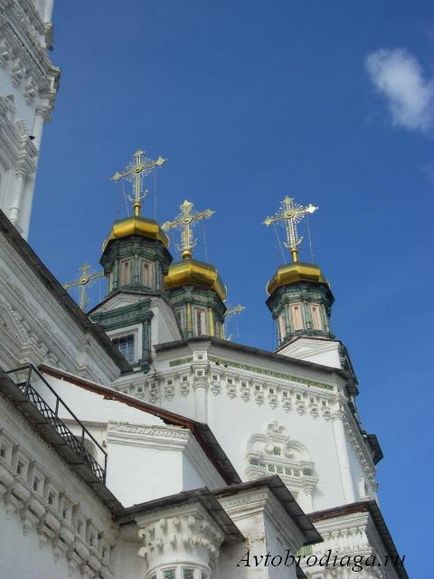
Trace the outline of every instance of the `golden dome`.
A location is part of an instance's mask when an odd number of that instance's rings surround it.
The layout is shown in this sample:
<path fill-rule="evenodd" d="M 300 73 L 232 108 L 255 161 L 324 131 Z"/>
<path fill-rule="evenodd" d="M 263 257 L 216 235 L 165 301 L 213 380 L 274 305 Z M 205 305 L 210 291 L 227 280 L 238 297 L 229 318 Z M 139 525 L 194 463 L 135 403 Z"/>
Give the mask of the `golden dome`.
<path fill-rule="evenodd" d="M 328 285 L 327 281 L 323 275 L 319 267 L 313 264 L 309 264 L 298 262 L 297 262 L 279 267 L 267 286 L 267 292 L 271 295 L 278 287 L 289 285 L 300 282 L 307 282 L 324 284 Z"/>
<path fill-rule="evenodd" d="M 140 216 L 134 216 L 114 222 L 110 233 L 103 245 L 104 249 L 111 240 L 122 238 L 134 235 L 139 235 L 152 240 L 159 241 L 167 248 L 169 244 L 168 238 L 155 220 L 144 218 Z"/>
<path fill-rule="evenodd" d="M 226 297 L 226 289 L 220 278 L 216 268 L 209 264 L 192 259 L 185 259 L 170 266 L 168 274 L 164 278 L 165 285 L 167 289 L 174 289 L 179 287 L 191 285 L 196 286 L 202 289 L 210 289 L 214 291 L 223 302 Z"/>

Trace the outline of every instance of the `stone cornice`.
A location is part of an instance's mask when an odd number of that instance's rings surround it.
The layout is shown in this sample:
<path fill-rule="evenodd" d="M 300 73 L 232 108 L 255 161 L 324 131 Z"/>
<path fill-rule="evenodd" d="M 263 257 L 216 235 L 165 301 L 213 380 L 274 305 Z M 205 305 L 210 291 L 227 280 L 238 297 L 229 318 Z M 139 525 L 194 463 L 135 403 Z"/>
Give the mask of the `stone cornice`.
<path fill-rule="evenodd" d="M 202 566 L 209 571 L 211 565 L 218 558 L 220 546 L 224 538 L 224 534 L 218 525 L 201 504 L 197 503 L 192 503 L 185 505 L 164 509 L 145 515 L 137 515 L 136 521 L 139 528 L 138 535 L 143 546 L 139 550 L 139 555 L 145 559 L 149 571 L 167 564 L 171 564 L 175 561 L 183 561 Z"/>
<path fill-rule="evenodd" d="M 289 547 L 292 552 L 296 552 L 304 542 L 302 535 L 292 520 L 268 488 L 267 487 L 245 491 L 240 492 L 231 496 L 219 498 L 219 501 L 232 519 L 236 522 L 258 516 L 267 517 L 277 527 L 285 545 Z"/>
<path fill-rule="evenodd" d="M 184 457 L 188 459 L 191 464 L 202 477 L 209 488 L 216 488 L 224 482 L 222 477 L 217 472 L 208 459 L 190 431 L 180 427 L 157 425 L 147 426 L 118 423 L 109 423 L 107 431 L 107 439 L 108 443 L 122 444 L 130 446 L 136 446 L 164 451 L 171 450 L 182 452 Z"/>
<path fill-rule="evenodd" d="M 185 448 L 191 435 L 189 431 L 180 427 L 161 426 L 157 425 L 147 426 L 119 423 L 109 423 L 107 435 L 107 441 L 119 444 L 124 444 L 130 446 L 138 446 L 164 450 L 181 449 Z"/>
<path fill-rule="evenodd" d="M 362 437 L 360 426 L 356 423 L 356 419 L 345 403 L 345 410 L 343 420 L 345 431 L 356 455 L 361 465 L 374 494 L 378 488 L 378 484 L 375 479 L 376 469 L 371 455 L 368 448 L 366 440 Z"/>
<path fill-rule="evenodd" d="M 369 513 L 370 512 L 356 512 L 346 515 L 322 520 L 315 522 L 315 526 L 323 538 L 324 542 L 313 546 L 312 553 L 319 559 L 331 550 L 331 559 L 338 554 L 338 561 L 343 557 L 363 556 L 365 561 L 367 557 L 375 556 L 378 562 L 375 568 L 370 567 L 365 569 L 363 576 L 370 577 L 388 578 L 396 577 L 392 564 L 388 567 L 384 566 L 386 551 Z M 306 567 L 302 562 L 302 566 L 307 573 L 313 573 L 323 570 L 325 567 L 315 566 Z"/>
<path fill-rule="evenodd" d="M 108 337 L 88 320 L 25 242 L 16 232 L 4 215 L 0 212 L 0 239 L 6 236 L 0 245 L 0 256 L 4 266 L 1 270 L 0 283 L 4 283 L 4 294 L 12 305 L 48 346 L 49 350 L 53 351 L 60 364 L 68 370 L 86 373 L 95 379 L 104 382 L 109 378 L 113 380 L 118 373 L 117 358 L 122 359 L 121 355 L 112 347 Z M 49 312 L 49 318 L 42 317 L 41 312 Z M 30 360 L 35 366 L 43 360 Z M 123 360 L 123 365 L 129 367 L 127 362 Z M 51 324 L 56 319 L 56 328 Z M 48 362 L 54 365 L 54 361 Z"/>
<path fill-rule="evenodd" d="M 210 366 L 207 362 L 194 362 L 191 356 L 182 359 L 172 360 L 173 368 L 163 370 L 158 373 L 151 390 L 149 379 L 145 381 L 145 387 L 143 391 L 143 373 L 123 375 L 113 384 L 117 389 L 126 392 L 125 387 L 130 395 L 149 398 L 150 402 L 154 403 L 164 397 L 170 400 L 177 396 L 188 396 L 193 388 L 199 385 L 208 389 L 214 396 L 225 395 L 232 399 L 240 398 L 245 402 L 251 402 L 259 406 L 268 405 L 272 408 L 281 408 L 286 412 L 293 410 L 300 415 L 308 414 L 315 418 L 330 419 L 331 409 L 336 399 L 337 394 L 333 391 L 314 388 L 307 384 L 290 384 L 273 376 L 261 377 L 253 376 L 242 369 L 238 370 L 215 365 Z M 200 376 L 196 375 L 198 370 L 204 373 Z M 141 388 L 139 396 L 137 388 Z M 213 376 L 219 377 L 216 381 Z"/>
<path fill-rule="evenodd" d="M 9 68 L 12 82 L 15 86 L 22 85 L 25 98 L 29 105 L 37 96 L 48 110 L 52 108 L 57 89 L 57 84 L 60 73 L 59 69 L 53 66 L 48 56 L 45 44 L 45 27 L 34 10 L 23 10 L 19 2 L 6 2 L 2 0 L 3 9 L 0 13 L 0 25 L 1 51 L 0 66 Z"/>

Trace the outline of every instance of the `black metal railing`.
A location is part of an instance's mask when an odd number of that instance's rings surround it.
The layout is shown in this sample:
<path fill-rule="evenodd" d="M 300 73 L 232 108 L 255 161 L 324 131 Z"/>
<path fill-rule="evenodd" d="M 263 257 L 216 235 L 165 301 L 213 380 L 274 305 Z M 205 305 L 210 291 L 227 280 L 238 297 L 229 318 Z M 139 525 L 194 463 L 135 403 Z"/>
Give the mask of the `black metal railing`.
<path fill-rule="evenodd" d="M 16 385 L 62 439 L 78 456 L 84 464 L 90 468 L 99 481 L 105 483 L 107 466 L 107 453 L 93 436 L 51 386 L 37 368 L 30 364 L 8 371 L 7 374 L 18 374 Z M 86 441 L 91 443 L 97 453 L 102 457 L 101 465 L 86 447 Z M 63 420 L 71 420 L 78 430 L 78 434 L 74 434 Z M 38 387 L 33 386 L 38 382 Z M 44 389 L 46 394 L 43 398 Z"/>

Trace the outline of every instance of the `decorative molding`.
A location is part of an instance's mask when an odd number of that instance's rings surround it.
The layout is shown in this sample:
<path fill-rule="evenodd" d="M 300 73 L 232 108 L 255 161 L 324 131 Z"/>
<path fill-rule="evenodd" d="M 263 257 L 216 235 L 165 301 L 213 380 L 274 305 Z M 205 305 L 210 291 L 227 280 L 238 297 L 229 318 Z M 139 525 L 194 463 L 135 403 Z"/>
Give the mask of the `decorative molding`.
<path fill-rule="evenodd" d="M 367 482 L 371 487 L 374 499 L 378 488 L 378 484 L 375 479 L 376 469 L 371 455 L 368 449 L 366 441 L 363 438 L 353 416 L 346 407 L 342 417 L 345 432 L 355 454 L 363 470 Z"/>
<path fill-rule="evenodd" d="M 199 380 L 201 386 L 207 388 L 214 396 L 225 395 L 231 399 L 239 398 L 246 403 L 253 402 L 258 406 L 267 405 L 272 409 L 282 408 L 286 412 L 294 410 L 299 414 L 309 414 L 313 419 L 320 418 L 330 420 L 332 408 L 337 396 L 334 391 L 315 390 L 309 386 L 303 387 L 301 383 L 293 384 L 288 384 L 282 381 L 271 381 L 258 380 L 245 372 L 209 365 L 207 360 L 196 360 L 190 357 L 168 361 L 170 370 L 153 375 L 153 381 L 145 380 L 143 374 L 135 376 L 121 377 L 114 383 L 114 387 L 123 392 L 154 403 L 163 397 L 167 400 L 172 400 L 177 396 L 188 397 L 197 385 Z"/>
<path fill-rule="evenodd" d="M 244 491 L 234 491 L 234 495 L 219 497 L 219 501 L 230 517 L 250 541 L 255 541 L 267 544 L 266 532 L 269 527 L 266 523 L 267 519 L 277 530 L 282 544 L 295 554 L 303 542 L 301 534 L 294 521 L 283 508 L 281 504 L 267 487 Z M 260 519 L 261 523 L 257 525 Z"/>
<path fill-rule="evenodd" d="M 204 480 L 204 484 L 210 488 L 216 488 L 224 484 L 223 480 L 209 461 L 204 452 L 190 431 L 180 427 L 160 425 L 145 426 L 110 422 L 107 429 L 107 442 L 116 444 L 149 448 L 165 451 L 169 450 L 181 452 L 184 458 L 188 460 L 191 465 Z"/>
<path fill-rule="evenodd" d="M 3 297 L 3 301 L 16 318 L 16 324 L 22 327 L 23 334 L 29 337 L 22 347 L 22 359 L 16 361 L 17 365 L 29 362 L 37 365 L 42 362 L 76 373 L 84 374 L 102 383 L 117 376 L 118 370 L 116 366 L 93 337 L 82 331 L 75 323 L 71 323 L 71 318 L 62 306 L 51 294 L 36 276 L 33 269 L 9 245 L 6 240 L 0 244 L 0 260 L 4 267 L 0 267 L 0 293 Z"/>
<path fill-rule="evenodd" d="M 12 94 L 5 96 L 0 96 L 0 155 L 6 167 L 13 167 L 17 173 L 29 176 L 35 172 L 38 153 L 38 150 L 28 136 L 28 128 L 23 120 L 17 119 L 16 114 L 15 100 Z M 1 44 L 0 42 L 0 63 L 1 61 Z"/>
<path fill-rule="evenodd" d="M 30 1 L 23 2 L 7 2 L 0 13 L 0 66 L 4 69 L 8 69 L 14 86 L 23 88 L 23 93 L 28 104 L 32 104 L 37 96 L 41 105 L 49 112 L 53 107 L 60 72 L 58 68 L 53 66 L 48 56 L 45 40 L 45 27 L 35 9 L 30 8 Z"/>
<path fill-rule="evenodd" d="M 8 401 L 2 399 L 3 412 L 7 413 L 8 420 L 2 419 L 2 424 L 9 422 L 14 425 L 13 431 L 9 428 L 0 428 L 0 492 L 8 517 L 19 517 L 24 535 L 34 532 L 38 533 L 40 546 L 51 545 L 55 558 L 66 557 L 70 569 L 76 569 L 83 565 L 88 565 L 93 577 L 97 572 L 105 579 L 113 579 L 113 571 L 108 556 L 115 539 L 113 531 L 104 534 L 103 529 L 97 529 L 89 516 L 95 509 L 95 505 L 89 503 L 84 490 L 72 479 L 71 484 L 64 483 L 71 480 L 71 473 L 51 447 L 35 438 L 34 432 L 25 433 L 30 428 L 23 417 L 19 415 Z M 43 459 L 42 445 L 49 451 L 51 465 Z M 57 480 L 64 476 L 61 485 Z"/>
<path fill-rule="evenodd" d="M 315 473 L 315 464 L 311 459 L 306 447 L 299 442 L 290 439 L 286 429 L 276 420 L 268 424 L 265 434 L 252 434 L 247 442 L 246 459 L 247 464 L 246 475 L 250 480 L 276 474 L 280 477 L 289 489 L 297 492 L 302 491 L 310 496 L 320 480 Z"/>
<path fill-rule="evenodd" d="M 239 363 L 234 361 L 214 356 L 208 356 L 209 360 L 218 366 L 238 368 L 262 375 L 269 376 L 282 379 L 309 387 L 315 387 L 332 391 L 335 388 L 331 385 L 312 380 L 306 378 L 302 378 L 292 375 L 246 364 Z"/>
<path fill-rule="evenodd" d="M 219 556 L 219 550 L 224 538 L 222 531 L 200 503 L 194 503 L 180 507 L 169 509 L 162 509 L 156 513 L 138 516 L 136 520 L 139 529 L 137 534 L 143 546 L 139 549 L 139 556 L 145 559 L 148 570 L 156 570 L 166 565 L 173 565 L 174 561 L 181 561 L 186 564 L 191 564 L 196 567 L 201 567 L 209 572 L 211 567 Z"/>
<path fill-rule="evenodd" d="M 169 366 L 172 367 L 181 365 L 188 364 L 192 362 L 193 358 L 194 357 L 190 356 L 188 357 L 182 358 L 169 361 Z"/>
<path fill-rule="evenodd" d="M 363 556 L 364 560 L 368 557 L 376 556 L 377 565 L 359 570 L 360 576 L 367 578 L 390 579 L 396 576 L 391 567 L 380 566 L 379 562 L 384 562 L 385 552 L 378 535 L 376 528 L 367 512 L 359 512 L 353 514 L 320 521 L 313 523 L 323 539 L 323 542 L 311 546 L 307 554 L 316 556 L 318 560 L 331 549 L 331 560 L 338 553 L 338 560 L 345 557 Z M 308 567 L 302 559 L 301 565 L 308 578 L 313 579 L 327 577 L 327 567 L 317 565 Z M 343 579 L 349 576 L 349 567 L 333 566 L 334 577 Z"/>

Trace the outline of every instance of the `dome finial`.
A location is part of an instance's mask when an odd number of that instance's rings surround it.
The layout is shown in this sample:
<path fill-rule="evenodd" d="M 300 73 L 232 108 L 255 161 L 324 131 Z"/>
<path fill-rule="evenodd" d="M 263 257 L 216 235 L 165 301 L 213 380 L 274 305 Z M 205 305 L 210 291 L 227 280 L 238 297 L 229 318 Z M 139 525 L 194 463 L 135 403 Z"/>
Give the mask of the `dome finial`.
<path fill-rule="evenodd" d="M 165 222 L 162 226 L 163 231 L 166 231 L 170 229 L 181 229 L 181 244 L 178 248 L 181 253 L 183 259 L 192 259 L 192 251 L 196 244 L 196 241 L 193 237 L 192 228 L 198 221 L 210 218 L 216 211 L 208 209 L 200 212 L 193 213 L 194 204 L 186 199 L 180 206 L 181 212 L 174 220 Z"/>
<path fill-rule="evenodd" d="M 132 201 L 133 212 L 135 217 L 141 216 L 142 200 L 146 197 L 147 191 L 142 189 L 143 181 L 143 177 L 148 176 L 154 168 L 162 166 L 167 160 L 160 156 L 155 160 L 144 157 L 145 151 L 137 150 L 133 157 L 133 161 L 131 161 L 123 172 L 116 172 L 111 179 L 115 181 L 125 178 L 133 182 L 133 189 L 134 197 L 129 197 L 130 201 Z"/>
<path fill-rule="evenodd" d="M 278 221 L 284 220 L 284 223 L 286 231 L 286 241 L 284 245 L 289 249 L 293 263 L 298 262 L 299 258 L 298 245 L 302 242 L 302 237 L 299 237 L 296 226 L 306 214 L 315 212 L 318 208 L 310 204 L 308 206 L 304 207 L 295 203 L 293 198 L 286 196 L 281 204 L 281 210 L 272 217 L 267 217 L 263 223 L 268 226 Z"/>

